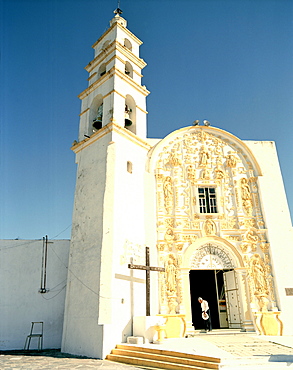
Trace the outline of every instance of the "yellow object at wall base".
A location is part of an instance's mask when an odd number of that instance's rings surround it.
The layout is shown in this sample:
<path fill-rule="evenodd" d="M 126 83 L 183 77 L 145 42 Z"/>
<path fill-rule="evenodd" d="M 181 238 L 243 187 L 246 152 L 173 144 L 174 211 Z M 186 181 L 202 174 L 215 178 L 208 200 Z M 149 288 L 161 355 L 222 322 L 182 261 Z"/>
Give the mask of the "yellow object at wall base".
<path fill-rule="evenodd" d="M 283 332 L 283 324 L 279 317 L 281 313 L 280 311 L 272 312 L 274 311 L 268 311 L 266 312 L 256 312 L 255 315 L 255 320 L 256 326 L 259 332 L 259 334 L 264 335 L 277 336 L 281 336 Z"/>
<path fill-rule="evenodd" d="M 186 330 L 186 326 L 185 315 L 181 314 L 164 314 L 160 315 L 157 315 L 166 318 L 165 327 L 165 332 L 166 338 L 183 338 L 185 335 Z"/>

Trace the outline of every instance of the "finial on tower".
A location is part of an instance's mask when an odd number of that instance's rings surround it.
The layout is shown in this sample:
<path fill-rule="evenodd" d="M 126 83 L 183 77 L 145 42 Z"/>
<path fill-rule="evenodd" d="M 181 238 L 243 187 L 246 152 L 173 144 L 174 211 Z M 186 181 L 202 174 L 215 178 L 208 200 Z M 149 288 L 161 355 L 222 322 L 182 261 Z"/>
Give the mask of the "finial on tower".
<path fill-rule="evenodd" d="M 119 15 L 120 16 L 123 12 L 120 8 L 120 0 L 118 0 L 118 4 L 117 9 L 114 10 L 114 14 Z"/>

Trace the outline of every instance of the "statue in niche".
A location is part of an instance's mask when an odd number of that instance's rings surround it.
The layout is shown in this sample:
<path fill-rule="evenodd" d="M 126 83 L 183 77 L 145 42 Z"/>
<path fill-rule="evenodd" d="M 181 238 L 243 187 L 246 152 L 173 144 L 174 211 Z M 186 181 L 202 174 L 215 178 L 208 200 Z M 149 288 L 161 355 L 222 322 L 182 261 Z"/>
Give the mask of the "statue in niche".
<path fill-rule="evenodd" d="M 229 151 L 227 156 L 226 157 L 226 161 L 227 167 L 234 168 L 236 167 L 238 159 L 237 158 L 231 151 Z"/>
<path fill-rule="evenodd" d="M 255 289 L 254 294 L 255 295 L 262 296 L 266 296 L 269 294 L 266 276 L 266 272 L 263 259 L 261 258 L 259 254 L 254 254 L 250 262 L 250 267 L 253 280 Z"/>
<path fill-rule="evenodd" d="M 203 167 L 207 166 L 208 162 L 208 160 L 210 157 L 210 155 L 208 151 L 205 146 L 202 146 L 200 150 L 200 159 L 199 166 Z"/>
<path fill-rule="evenodd" d="M 166 279 L 166 283 L 167 293 L 170 295 L 175 293 L 176 291 L 176 286 L 177 270 L 175 265 L 175 261 L 173 256 L 170 255 L 167 262 L 165 269 Z"/>
<path fill-rule="evenodd" d="M 172 184 L 172 180 L 170 176 L 167 176 L 164 181 L 163 186 L 164 197 L 165 205 L 167 212 L 171 212 L 170 211 L 173 205 L 173 193 Z"/>
<path fill-rule="evenodd" d="M 251 199 L 251 194 L 249 186 L 246 178 L 243 178 L 240 180 L 241 184 L 241 196 L 242 200 L 247 200 Z"/>
<path fill-rule="evenodd" d="M 214 222 L 212 220 L 208 219 L 207 219 L 204 224 L 204 231 L 206 236 L 213 235 L 215 235 L 216 231 L 216 227 Z"/>

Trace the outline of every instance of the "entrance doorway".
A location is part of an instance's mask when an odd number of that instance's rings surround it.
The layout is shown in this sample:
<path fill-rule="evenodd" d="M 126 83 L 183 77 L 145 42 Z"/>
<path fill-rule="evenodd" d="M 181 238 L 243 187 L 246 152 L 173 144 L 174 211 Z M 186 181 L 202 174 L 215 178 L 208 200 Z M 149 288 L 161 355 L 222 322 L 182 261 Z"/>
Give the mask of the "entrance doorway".
<path fill-rule="evenodd" d="M 234 270 L 230 269 L 231 270 L 191 270 L 189 273 L 190 287 L 192 318 L 193 325 L 196 330 L 204 328 L 204 323 L 202 319 L 202 315 L 200 303 L 198 301 L 198 297 L 202 297 L 203 299 L 208 301 L 210 309 L 213 329 L 228 328 L 241 328 L 237 289 L 235 279 Z"/>

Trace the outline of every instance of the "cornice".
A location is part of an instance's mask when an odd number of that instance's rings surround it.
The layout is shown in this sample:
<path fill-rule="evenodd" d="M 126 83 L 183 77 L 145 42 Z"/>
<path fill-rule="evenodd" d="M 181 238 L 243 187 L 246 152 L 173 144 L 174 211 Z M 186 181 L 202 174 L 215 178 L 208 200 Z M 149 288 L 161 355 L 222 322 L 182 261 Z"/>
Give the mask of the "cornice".
<path fill-rule="evenodd" d="M 70 148 L 76 154 L 87 147 L 91 145 L 95 142 L 99 140 L 108 134 L 114 132 L 120 135 L 129 140 L 133 143 L 143 148 L 148 151 L 151 147 L 146 141 L 140 138 L 136 135 L 130 131 L 119 125 L 113 122 L 110 122 L 99 130 L 91 135 L 89 138 L 86 138 L 78 143 L 77 143 Z"/>
<path fill-rule="evenodd" d="M 115 40 L 104 49 L 90 62 L 88 64 L 85 68 L 89 73 L 99 64 L 113 52 L 117 50 L 121 53 L 129 60 L 138 67 L 138 68 L 143 69 L 147 64 L 144 60 L 138 57 L 127 48 L 116 40 Z M 112 58 L 116 56 L 117 57 L 118 57 L 116 53 Z M 109 64 L 109 61 L 105 62 Z"/>
<path fill-rule="evenodd" d="M 108 79 L 109 79 L 115 75 L 128 83 L 135 89 L 145 96 L 148 96 L 150 93 L 146 88 L 145 86 L 142 86 L 137 83 L 130 77 L 126 75 L 126 74 L 115 67 L 112 67 L 110 71 L 106 72 L 106 74 L 101 77 L 81 93 L 77 96 L 81 99 L 83 99 L 96 89 L 103 83 Z"/>
<path fill-rule="evenodd" d="M 96 73 L 98 72 L 94 72 L 93 74 L 89 76 L 87 80 L 89 81 L 98 74 Z"/>
<path fill-rule="evenodd" d="M 78 115 L 81 116 L 90 110 L 90 108 L 87 108 Z"/>
<path fill-rule="evenodd" d="M 143 42 L 130 31 L 126 28 L 121 25 L 118 21 L 114 23 L 108 28 L 110 29 L 106 30 L 104 34 L 92 45 L 92 48 L 95 48 L 98 43 L 109 33 L 117 26 L 123 31 L 139 45 L 141 45 Z"/>

